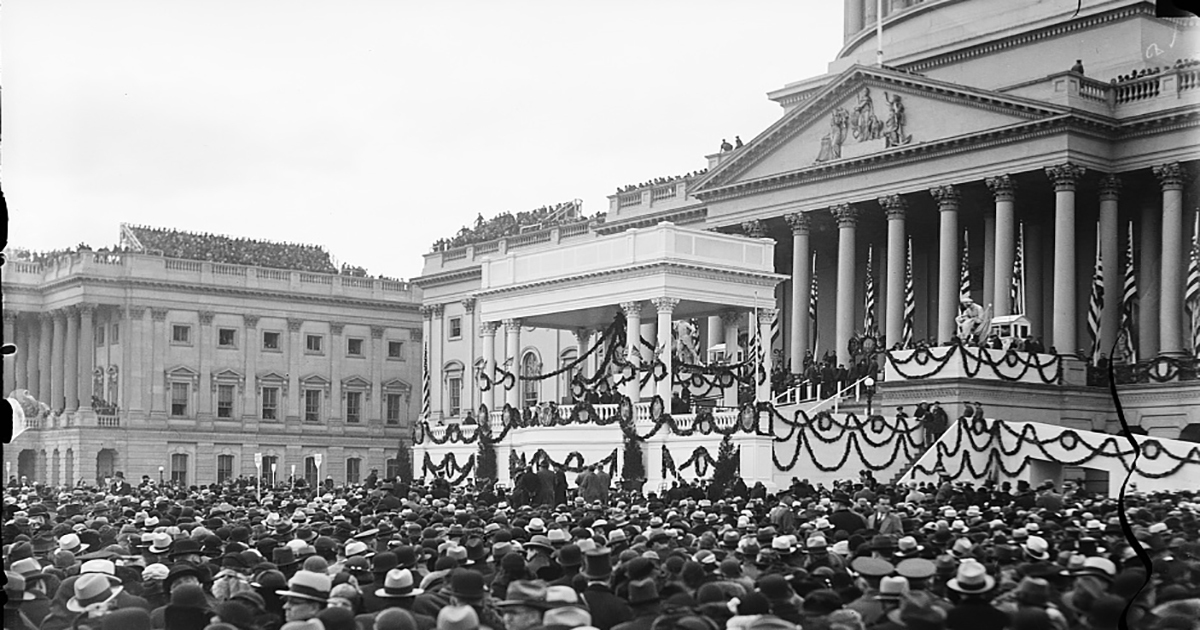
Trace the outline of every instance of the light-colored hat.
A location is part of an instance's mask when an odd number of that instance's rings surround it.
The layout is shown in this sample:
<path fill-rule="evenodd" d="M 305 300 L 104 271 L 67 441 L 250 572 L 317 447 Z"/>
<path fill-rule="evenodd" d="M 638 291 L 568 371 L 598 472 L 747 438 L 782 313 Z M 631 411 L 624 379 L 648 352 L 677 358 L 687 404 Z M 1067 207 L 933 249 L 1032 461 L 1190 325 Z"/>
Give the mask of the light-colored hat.
<path fill-rule="evenodd" d="M 1048 560 L 1050 557 L 1048 542 L 1043 538 L 1039 536 L 1029 536 L 1023 546 L 1024 553 L 1035 560 Z"/>
<path fill-rule="evenodd" d="M 384 587 L 375 591 L 376 596 L 382 598 L 401 598 L 414 597 L 423 593 L 423 589 L 414 588 L 415 582 L 411 571 L 407 569 L 396 568 L 389 571 L 386 576 Z"/>
<path fill-rule="evenodd" d="M 78 535 L 74 533 L 70 533 L 63 536 L 58 539 L 58 545 L 60 550 L 69 551 L 77 554 L 87 549 L 90 545 L 82 543 Z"/>
<path fill-rule="evenodd" d="M 987 593 L 995 587 L 995 579 L 987 574 L 986 568 L 979 562 L 971 560 L 961 562 L 957 570 L 956 577 L 947 582 L 947 588 L 964 594 Z"/>
<path fill-rule="evenodd" d="M 592 626 L 592 619 L 590 613 L 581 607 L 580 606 L 563 606 L 546 611 L 543 616 L 543 625 L 548 626 L 561 625 L 570 628 L 578 628 Z M 440 626 L 438 630 L 444 630 Z"/>
<path fill-rule="evenodd" d="M 163 580 L 169 575 L 169 569 L 166 565 L 159 563 L 152 563 L 144 568 L 142 572 L 142 577 L 143 581 L 156 580 Z"/>
<path fill-rule="evenodd" d="M 437 630 L 477 630 L 480 626 L 478 615 L 470 605 L 450 605 L 442 608 L 437 617 Z"/>
<path fill-rule="evenodd" d="M 99 559 L 93 559 L 82 564 L 79 571 L 80 575 L 91 574 L 99 574 L 104 575 L 111 581 L 116 584 L 121 584 L 122 580 L 116 576 L 115 569 L 115 565 L 111 560 Z"/>
<path fill-rule="evenodd" d="M 153 534 L 151 545 L 148 550 L 148 553 L 158 555 L 167 553 L 170 549 L 173 543 L 173 538 L 169 533 L 164 532 Z"/>
<path fill-rule="evenodd" d="M 276 594 L 289 597 L 293 597 L 322 602 L 327 602 L 332 586 L 332 581 L 330 577 L 324 574 L 305 570 L 298 571 L 288 582 L 288 588 L 284 590 L 277 590 Z"/>
<path fill-rule="evenodd" d="M 66 607 L 70 612 L 83 612 L 89 607 L 96 604 L 107 602 L 116 597 L 123 589 L 122 585 L 112 583 L 107 576 L 100 574 L 87 574 L 79 577 L 74 584 L 74 596 L 67 602 Z"/>
<path fill-rule="evenodd" d="M 884 577 L 881 579 L 878 597 L 885 599 L 898 599 L 904 594 L 909 592 L 909 583 L 906 577 L 900 576 L 894 577 Z"/>

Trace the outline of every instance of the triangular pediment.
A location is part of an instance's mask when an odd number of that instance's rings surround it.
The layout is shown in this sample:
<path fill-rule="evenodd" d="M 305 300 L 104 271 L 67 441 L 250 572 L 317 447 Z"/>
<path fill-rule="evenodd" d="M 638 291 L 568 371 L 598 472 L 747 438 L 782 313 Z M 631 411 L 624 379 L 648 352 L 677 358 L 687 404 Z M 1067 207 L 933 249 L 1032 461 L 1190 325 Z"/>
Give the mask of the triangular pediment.
<path fill-rule="evenodd" d="M 383 391 L 402 392 L 407 392 L 411 391 L 411 385 L 402 379 L 396 378 L 387 381 L 382 384 Z"/>
<path fill-rule="evenodd" d="M 257 379 L 261 382 L 270 382 L 274 383 L 287 382 L 287 377 L 284 375 L 273 371 L 269 371 L 258 374 Z"/>
<path fill-rule="evenodd" d="M 212 379 L 219 381 L 242 381 L 244 377 L 243 374 L 232 369 L 224 369 L 219 372 L 212 374 Z"/>
<path fill-rule="evenodd" d="M 985 90 L 970 88 L 893 70 L 854 66 L 720 163 L 691 191 L 699 196 L 718 188 L 822 166 L 830 166 L 863 158 L 879 158 L 913 149 L 1004 130 L 1013 130 L 1068 113 L 1065 108 Z"/>
<path fill-rule="evenodd" d="M 371 382 L 360 376 L 352 376 L 342 380 L 341 383 L 343 388 L 354 389 L 370 389 L 371 385 Z"/>
<path fill-rule="evenodd" d="M 196 370 L 184 365 L 181 365 L 165 370 L 166 377 L 170 380 L 188 380 L 198 382 L 200 375 Z"/>
<path fill-rule="evenodd" d="M 300 384 L 305 387 L 328 389 L 331 384 L 330 380 L 319 374 L 312 374 L 299 379 Z"/>

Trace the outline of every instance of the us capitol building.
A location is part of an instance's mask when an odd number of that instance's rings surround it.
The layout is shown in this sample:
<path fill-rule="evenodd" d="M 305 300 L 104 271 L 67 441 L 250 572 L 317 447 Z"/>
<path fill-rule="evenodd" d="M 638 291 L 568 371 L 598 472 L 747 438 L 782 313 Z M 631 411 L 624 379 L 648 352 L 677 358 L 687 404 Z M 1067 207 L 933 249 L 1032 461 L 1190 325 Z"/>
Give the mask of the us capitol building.
<path fill-rule="evenodd" d="M 614 467 L 632 452 L 644 452 L 644 476 L 654 487 L 686 472 L 701 477 L 719 438 L 730 434 L 739 448 L 743 477 L 785 486 L 792 477 L 833 478 L 869 468 L 881 479 L 919 479 L 942 473 L 962 478 L 1071 478 L 1115 489 L 1128 446 L 1107 383 L 1116 377 L 1126 421 L 1163 469 L 1138 469 L 1146 485 L 1200 481 L 1200 461 L 1187 444 L 1200 441 L 1200 381 L 1196 380 L 1195 318 L 1200 319 L 1200 266 L 1194 291 L 1188 283 L 1196 221 L 1200 70 L 1196 19 L 1156 18 L 1154 3 L 1139 0 L 845 0 L 844 43 L 826 73 L 789 83 L 767 94 L 782 109 L 778 120 L 749 140 L 706 156 L 706 169 L 622 188 L 612 195 L 604 215 L 586 216 L 577 201 L 525 213 L 481 217 L 426 255 L 422 275 L 402 292 L 371 289 L 364 322 L 322 305 L 320 316 L 306 312 L 307 297 L 278 297 L 298 322 L 317 321 L 331 348 L 344 343 L 354 320 L 382 353 L 384 339 L 416 340 L 404 368 L 376 359 L 372 370 L 339 365 L 319 370 L 270 363 L 248 355 L 222 373 L 209 349 L 182 355 L 170 337 L 176 310 L 150 304 L 168 290 L 160 283 L 122 292 L 107 311 L 80 310 L 85 333 L 94 316 L 130 318 L 131 310 L 166 310 L 141 323 L 130 322 L 124 397 L 138 404 L 113 422 L 138 436 L 144 456 L 125 464 L 138 475 L 182 452 L 198 483 L 213 482 L 219 451 L 213 389 L 226 379 L 237 386 L 238 424 L 220 442 L 264 441 L 260 388 L 287 372 L 283 421 L 304 429 L 305 436 L 273 432 L 269 441 L 290 463 L 312 450 L 309 425 L 299 421 L 302 390 L 319 389 L 336 400 L 358 387 L 373 394 L 368 418 L 382 416 L 381 388 L 413 393 L 395 436 L 386 422 L 354 427 L 332 411 L 320 435 L 330 446 L 336 480 L 347 480 L 346 453 L 361 453 L 373 466 L 391 457 L 366 439 L 381 436 L 412 441 L 415 475 L 472 476 L 479 434 L 484 425 L 499 461 L 495 477 L 508 483 L 515 466 L 541 458 Z M 113 428 L 77 411 L 79 422 L 27 432 L 14 446 L 36 452 L 75 450 L 67 475 L 90 476 L 99 449 L 115 449 Z M 5 267 L 5 287 L 26 282 L 38 289 L 5 309 L 6 334 L 50 330 L 38 319 L 69 303 L 48 298 L 63 272 L 15 276 Z M 998 442 L 968 457 L 948 446 L 918 449 L 921 428 L 907 429 L 895 416 L 936 400 L 956 424 L 941 439 L 965 441 L 965 431 Z M 872 460 L 871 447 L 858 447 L 860 462 L 837 463 L 844 439 L 821 439 L 829 430 L 862 431 L 907 445 L 890 458 Z M 187 422 L 170 419 L 172 383 L 181 380 L 203 393 Z M 83 378 L 97 361 L 69 363 L 67 415 L 92 380 Z M 221 317 L 190 309 L 196 343 L 211 345 Z M 808 365 L 851 368 L 832 390 L 815 386 Z M 294 354 L 287 361 L 305 361 L 299 341 L 310 325 L 277 323 Z M 741 392 L 713 366 L 744 366 Z M 814 420 L 831 411 L 834 419 L 880 414 L 887 420 L 851 427 L 855 420 Z M 252 472 L 245 450 L 232 449 L 238 472 Z M 209 274 L 215 289 L 229 280 Z"/>

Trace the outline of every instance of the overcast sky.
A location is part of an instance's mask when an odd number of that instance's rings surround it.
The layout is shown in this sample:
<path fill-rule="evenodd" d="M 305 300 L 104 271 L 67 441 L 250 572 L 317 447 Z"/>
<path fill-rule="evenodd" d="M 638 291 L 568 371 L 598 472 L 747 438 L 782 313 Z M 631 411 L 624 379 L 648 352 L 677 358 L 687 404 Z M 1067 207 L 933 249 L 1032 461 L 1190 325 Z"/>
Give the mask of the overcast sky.
<path fill-rule="evenodd" d="M 842 41 L 842 0 L 622 0 L 572 1 L 454 0 L 411 2 L 8 0 L 0 16 L 4 98 L 2 176 L 10 212 L 10 244 L 44 251 L 85 242 L 95 247 L 117 244 L 121 222 L 322 245 L 335 257 L 380 275 L 417 277 L 429 245 L 475 219 L 580 198 L 588 215 L 607 209 L 607 198 L 618 186 L 699 169 L 724 138 L 752 138 L 783 113 L 764 93 L 823 72 Z"/>

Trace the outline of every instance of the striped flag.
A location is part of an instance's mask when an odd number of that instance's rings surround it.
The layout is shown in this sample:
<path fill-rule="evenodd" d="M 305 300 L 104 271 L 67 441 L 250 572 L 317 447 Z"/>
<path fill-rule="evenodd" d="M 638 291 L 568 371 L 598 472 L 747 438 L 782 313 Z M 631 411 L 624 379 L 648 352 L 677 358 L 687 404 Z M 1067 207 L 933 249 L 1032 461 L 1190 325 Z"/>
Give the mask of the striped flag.
<path fill-rule="evenodd" d="M 971 297 L 971 250 L 970 246 L 971 242 L 971 233 L 963 230 L 963 246 L 962 261 L 959 265 L 958 280 L 958 295 L 959 299 L 967 298 Z"/>
<path fill-rule="evenodd" d="M 1103 267 L 1099 227 L 1097 223 L 1096 254 L 1087 321 L 1088 331 L 1092 340 L 1091 358 L 1093 362 L 1097 361 L 1102 352 L 1100 335 L 1101 317 L 1104 301 Z"/>
<path fill-rule="evenodd" d="M 814 357 L 818 356 L 818 343 L 819 339 L 817 321 L 818 323 L 818 303 L 819 295 L 816 259 L 816 254 L 814 251 L 813 256 L 811 279 L 811 286 L 809 306 L 809 316 L 812 321 L 813 353 Z"/>
<path fill-rule="evenodd" d="M 1024 315 L 1026 311 L 1025 282 L 1025 272 L 1023 258 L 1023 222 L 1019 228 L 1010 293 L 1011 303 L 1011 314 L 1018 315 Z"/>
<path fill-rule="evenodd" d="M 866 272 L 864 328 L 863 333 L 869 336 L 876 326 L 875 309 L 876 302 L 874 277 L 873 270 L 873 248 L 869 246 Z"/>
<path fill-rule="evenodd" d="M 431 400 L 432 396 L 431 387 L 431 379 L 429 361 L 429 346 L 427 340 L 424 345 L 422 384 L 422 405 L 420 415 L 421 419 L 425 420 L 429 420 L 431 416 Z"/>
<path fill-rule="evenodd" d="M 1123 339 L 1123 352 L 1129 364 L 1135 364 L 1137 360 L 1136 340 L 1135 333 L 1137 293 L 1136 276 L 1134 257 L 1134 238 L 1133 223 L 1132 220 L 1129 224 L 1126 252 L 1126 263 L 1123 287 L 1121 314 L 1121 335 Z"/>
<path fill-rule="evenodd" d="M 902 341 L 905 348 L 910 347 L 913 341 L 913 335 L 915 311 L 915 300 L 913 284 L 913 271 L 911 237 L 908 242 L 906 258 L 902 337 Z"/>
<path fill-rule="evenodd" d="M 1185 292 L 1185 303 L 1190 315 L 1192 351 L 1193 356 L 1200 356 L 1200 213 L 1197 213 L 1194 228 L 1189 259 L 1188 273 Z"/>

